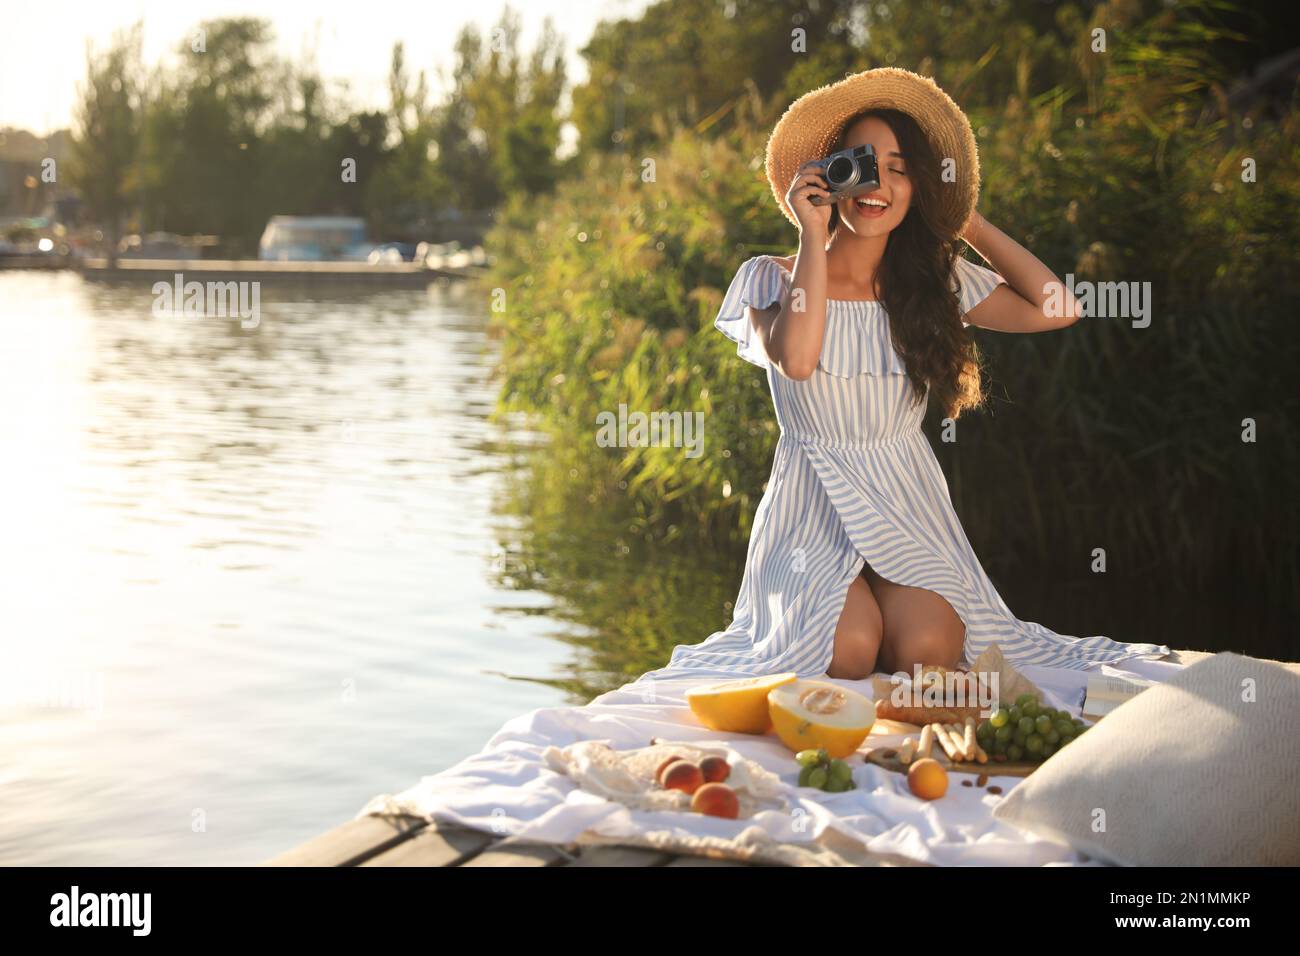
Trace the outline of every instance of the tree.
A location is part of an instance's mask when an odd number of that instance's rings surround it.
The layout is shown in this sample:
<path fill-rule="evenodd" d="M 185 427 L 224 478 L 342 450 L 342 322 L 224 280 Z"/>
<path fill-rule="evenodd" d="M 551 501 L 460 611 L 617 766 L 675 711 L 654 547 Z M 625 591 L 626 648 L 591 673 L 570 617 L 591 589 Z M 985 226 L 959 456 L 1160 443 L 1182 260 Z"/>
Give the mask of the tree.
<path fill-rule="evenodd" d="M 265 223 L 269 205 L 279 201 L 274 178 L 266 174 L 278 164 L 269 162 L 268 139 L 283 113 L 284 92 L 295 85 L 294 71 L 270 49 L 273 37 L 269 22 L 250 17 L 204 21 L 196 34 L 178 45 L 179 65 L 174 72 L 161 72 L 156 93 L 146 106 L 142 176 L 148 187 L 149 220 L 155 227 L 183 233 L 204 232 L 220 234 L 231 253 L 249 252 Z M 309 76 L 297 93 L 304 100 L 299 123 L 304 128 L 321 125 L 311 118 L 318 105 Z M 307 175 L 312 167 L 299 166 L 297 176 Z"/>
<path fill-rule="evenodd" d="M 541 36 L 526 65 L 519 50 L 520 28 L 518 15 L 507 7 L 485 41 L 475 26 L 466 26 L 457 37 L 450 95 L 436 114 L 434 126 L 439 166 L 446 181 L 455 184 L 457 192 L 448 203 L 468 212 L 495 208 L 508 192 L 520 190 L 532 193 L 550 192 L 559 177 L 560 114 L 559 104 L 565 85 L 562 40 L 549 19 L 545 21 Z"/>
<path fill-rule="evenodd" d="M 110 265 L 115 264 L 122 223 L 134 191 L 133 172 L 138 149 L 140 122 L 141 23 L 126 30 L 116 32 L 106 52 L 97 58 L 89 43 L 87 47 L 87 74 L 76 109 L 76 129 L 72 146 L 70 178 L 80 191 L 92 213 L 103 225 L 108 247 Z"/>
<path fill-rule="evenodd" d="M 446 201 L 445 183 L 434 162 L 436 155 L 433 109 L 429 106 L 426 77 L 422 70 L 413 81 L 407 69 L 403 43 L 394 44 L 389 71 L 390 117 L 395 141 L 384 151 L 381 168 L 365 185 L 365 201 L 374 227 L 386 236 L 423 237 L 429 233 L 435 208 Z"/>
<path fill-rule="evenodd" d="M 729 116 L 732 107 L 755 91 L 763 99 L 782 92 L 788 77 L 799 72 L 801 86 L 795 94 L 840 77 L 853 66 L 862 40 L 855 30 L 864 5 L 851 0 L 814 0 L 798 5 L 773 4 L 765 0 L 732 0 L 724 5 L 713 0 L 660 0 L 634 19 L 601 21 L 581 53 L 588 63 L 588 79 L 573 90 L 573 117 L 583 152 L 639 151 L 662 139 L 662 130 L 678 124 L 702 124 L 708 129 Z M 656 126 L 656 117 L 670 121 Z"/>

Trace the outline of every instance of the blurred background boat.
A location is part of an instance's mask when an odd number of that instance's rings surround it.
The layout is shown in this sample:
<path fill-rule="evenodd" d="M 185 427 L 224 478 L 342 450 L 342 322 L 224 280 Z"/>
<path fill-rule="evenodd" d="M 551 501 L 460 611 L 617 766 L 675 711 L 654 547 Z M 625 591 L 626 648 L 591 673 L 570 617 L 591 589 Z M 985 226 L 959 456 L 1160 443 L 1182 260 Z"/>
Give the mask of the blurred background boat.
<path fill-rule="evenodd" d="M 270 219 L 260 239 L 258 258 L 262 260 L 285 261 L 367 261 L 370 255 L 378 247 L 368 241 L 365 220 L 357 217 L 307 216 L 277 216 Z"/>

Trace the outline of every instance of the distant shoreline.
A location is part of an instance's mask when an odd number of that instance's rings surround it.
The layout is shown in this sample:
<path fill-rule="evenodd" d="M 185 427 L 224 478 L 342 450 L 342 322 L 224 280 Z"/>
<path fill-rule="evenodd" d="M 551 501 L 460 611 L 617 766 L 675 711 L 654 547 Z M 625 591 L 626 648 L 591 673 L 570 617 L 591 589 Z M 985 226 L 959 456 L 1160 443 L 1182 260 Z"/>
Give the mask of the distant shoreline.
<path fill-rule="evenodd" d="M 263 279 L 302 277 L 314 280 L 365 281 L 389 285 L 421 286 L 440 279 L 457 279 L 475 276 L 484 272 L 479 266 L 460 269 L 430 268 L 418 263 L 388 263 L 243 260 L 167 259 L 119 259 L 112 268 L 104 258 L 68 259 L 53 257 L 0 257 L 0 270 L 74 270 L 91 279 L 106 280 L 129 278 L 154 279 L 162 277 L 170 279 L 177 273 L 200 274 L 207 278 L 236 277 L 243 279 Z"/>

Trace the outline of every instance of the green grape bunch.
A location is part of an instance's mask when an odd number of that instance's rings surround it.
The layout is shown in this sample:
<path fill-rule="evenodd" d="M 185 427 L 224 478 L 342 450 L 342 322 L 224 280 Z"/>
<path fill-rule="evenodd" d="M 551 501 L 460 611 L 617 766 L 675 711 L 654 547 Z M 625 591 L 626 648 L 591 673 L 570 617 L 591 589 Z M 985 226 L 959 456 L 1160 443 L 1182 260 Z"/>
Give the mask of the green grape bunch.
<path fill-rule="evenodd" d="M 1064 711 L 1048 707 L 1034 694 L 1026 693 L 1018 696 L 1012 706 L 1000 708 L 977 726 L 976 736 L 979 743 L 993 760 L 1042 762 L 1089 729 L 1090 725 Z"/>
<path fill-rule="evenodd" d="M 831 759 L 826 749 L 807 749 L 799 752 L 795 757 L 801 768 L 798 782 L 800 786 L 807 786 L 833 793 L 844 792 L 855 788 L 850 765 L 843 759 Z"/>

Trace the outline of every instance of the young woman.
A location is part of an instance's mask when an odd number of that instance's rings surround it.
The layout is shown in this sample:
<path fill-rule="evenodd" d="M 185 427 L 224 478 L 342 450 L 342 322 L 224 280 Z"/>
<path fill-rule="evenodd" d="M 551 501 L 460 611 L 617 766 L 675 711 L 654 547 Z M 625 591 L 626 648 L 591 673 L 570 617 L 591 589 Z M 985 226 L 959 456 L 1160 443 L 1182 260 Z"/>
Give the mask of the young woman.
<path fill-rule="evenodd" d="M 994 641 L 1013 663 L 1085 668 L 1130 657 L 1164 657 L 1167 646 L 1065 636 L 1013 616 L 987 577 L 960 526 L 941 470 L 920 426 L 929 397 L 952 419 L 981 401 L 977 351 L 967 325 L 1006 333 L 1061 330 L 1076 321 L 1075 303 L 1048 295 L 1057 276 L 1029 252 L 974 211 L 978 188 L 978 160 L 967 117 L 931 80 L 900 69 L 864 72 L 800 98 L 781 119 L 768 143 L 767 174 L 784 213 L 799 229 L 798 253 L 792 257 L 757 256 L 743 263 L 722 303 L 715 326 L 735 341 L 740 357 L 766 370 L 780 430 L 769 484 L 757 510 L 733 623 L 700 644 L 675 647 L 669 666 L 641 678 L 771 674 L 786 671 L 854 680 L 929 664 L 966 666 Z M 870 144 L 878 159 L 879 189 L 833 202 L 824 176 L 811 162 L 839 149 Z M 996 271 L 975 265 L 959 255 L 958 237 L 987 259 Z"/>

